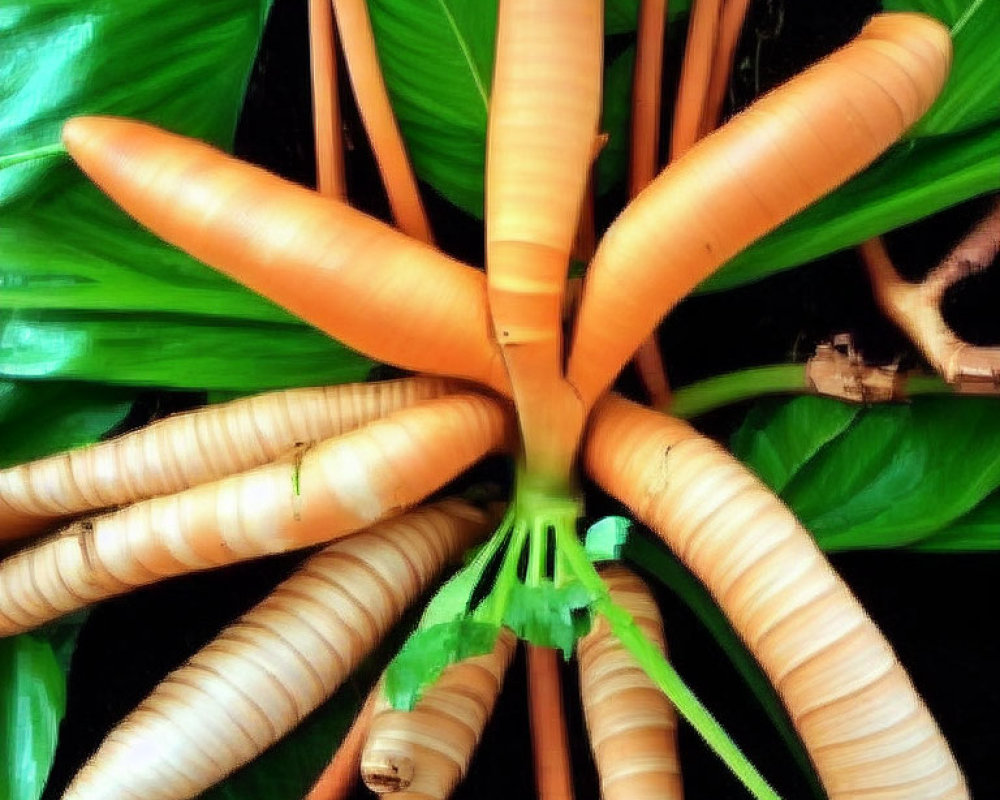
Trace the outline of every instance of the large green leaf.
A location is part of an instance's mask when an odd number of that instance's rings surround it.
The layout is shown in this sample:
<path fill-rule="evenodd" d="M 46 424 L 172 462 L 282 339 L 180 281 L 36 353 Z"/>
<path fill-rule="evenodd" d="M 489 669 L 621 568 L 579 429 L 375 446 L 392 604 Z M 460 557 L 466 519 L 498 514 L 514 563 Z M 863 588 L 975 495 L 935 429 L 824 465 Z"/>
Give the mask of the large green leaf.
<path fill-rule="evenodd" d="M 911 132 L 911 136 L 927 136 L 967 129 L 1000 118 L 1000 4 L 992 0 L 884 0 L 883 5 L 887 11 L 912 11 L 926 13 L 939 19 L 951 28 L 954 48 L 954 63 L 944 91 L 933 107 Z"/>
<path fill-rule="evenodd" d="M 1000 493 L 994 492 L 970 512 L 939 532 L 934 534 L 915 545 L 915 549 L 937 552 L 977 551 L 1000 550 Z"/>
<path fill-rule="evenodd" d="M 990 525 L 989 513 L 972 511 L 1000 486 L 1000 410 L 995 399 L 944 396 L 914 399 L 913 403 L 875 406 L 856 412 L 844 426 L 845 412 L 837 400 L 806 397 L 762 404 L 749 415 L 734 441 L 735 452 L 774 487 L 826 550 L 890 547 L 917 543 L 942 531 L 966 516 L 965 533 Z"/>
<path fill-rule="evenodd" d="M 127 389 L 79 383 L 0 381 L 0 468 L 23 462 L 93 442 L 121 422 L 130 409 L 135 393 Z"/>
<path fill-rule="evenodd" d="M 86 380 L 176 388 L 237 390 L 244 391 L 364 381 L 373 363 L 315 330 L 295 325 L 245 321 L 238 325 L 235 319 L 143 313 L 119 314 L 84 312 L 40 311 L 0 313 L 0 376 Z"/>
<path fill-rule="evenodd" d="M 181 365 L 180 350 L 209 352 L 224 346 L 225 387 L 266 387 L 290 383 L 291 364 L 302 365 L 305 351 L 315 355 L 310 380 L 357 373 L 357 357 L 293 320 L 283 311 L 147 234 L 102 196 L 65 157 L 30 160 L 0 171 L 0 307 L 22 313 L 2 319 L 6 375 L 73 376 L 171 386 L 196 386 L 192 364 Z M 230 147 L 248 76 L 262 32 L 270 0 L 209 0 L 197 3 L 139 0 L 115 4 L 99 0 L 0 1 L 0 156 L 56 143 L 62 122 L 74 114 L 100 112 L 139 118 L 226 147 Z M 123 325 L 123 314 L 139 311 L 177 315 L 168 321 L 163 317 L 137 317 L 123 335 L 108 334 L 114 326 Z M 272 338 L 261 334 L 260 322 L 282 323 L 281 333 Z M 235 344 L 245 326 L 251 330 L 241 350 Z M 216 359 L 201 358 L 202 368 L 223 358 L 218 350 Z M 165 345 L 174 355 L 161 360 Z"/>

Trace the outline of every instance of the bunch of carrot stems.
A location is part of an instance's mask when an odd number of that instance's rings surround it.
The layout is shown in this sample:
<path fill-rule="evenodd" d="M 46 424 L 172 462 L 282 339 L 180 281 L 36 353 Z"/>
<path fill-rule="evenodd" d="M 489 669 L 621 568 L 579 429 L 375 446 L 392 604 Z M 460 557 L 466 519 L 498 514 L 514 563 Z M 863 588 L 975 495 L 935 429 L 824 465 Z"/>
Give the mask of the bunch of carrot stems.
<path fill-rule="evenodd" d="M 444 655 L 402 689 L 392 665 L 312 798 L 340 796 L 360 761 L 369 786 L 400 797 L 446 797 L 462 777 L 500 687 L 517 632 L 528 637 L 539 794 L 546 799 L 572 796 L 555 654 L 550 648 L 569 625 L 581 638 L 584 702 L 605 796 L 680 797 L 672 707 L 659 699 L 664 691 L 757 798 L 778 797 L 669 667 L 653 603 L 634 577 L 615 569 L 602 580 L 578 538 L 577 464 L 661 537 L 709 588 L 781 694 L 831 798 L 961 798 L 968 791 L 945 741 L 884 639 L 789 511 L 733 458 L 684 423 L 607 393 L 616 375 L 673 305 L 733 254 L 870 163 L 928 108 L 948 75 L 951 39 L 936 21 L 908 14 L 878 16 L 852 42 L 708 135 L 718 120 L 745 1 L 697 0 L 693 8 L 667 169 L 656 175 L 664 5 L 644 1 L 640 16 L 630 203 L 595 247 L 569 343 L 562 342 L 563 300 L 570 252 L 589 214 L 585 200 L 599 123 L 603 13 L 600 0 L 501 0 L 488 135 L 485 276 L 436 250 L 382 79 L 364 1 L 310 1 L 319 192 L 310 192 L 192 141 L 129 120 L 91 117 L 68 121 L 63 138 L 73 159 L 112 199 L 159 236 L 274 300 L 349 345 L 398 367 L 475 382 L 479 387 L 433 378 L 273 394 L 171 419 L 113 442 L 0 472 L 0 531 L 6 540 L 34 534 L 63 518 L 123 506 L 64 528 L 0 562 L 0 631 L 14 633 L 101 599 L 165 577 L 310 545 L 326 544 L 270 596 L 172 675 L 109 738 L 64 795 L 75 800 L 192 797 L 256 755 L 328 696 L 444 565 L 490 528 L 486 514 L 455 499 L 409 510 L 489 452 L 512 452 L 518 465 L 515 494 L 504 520 L 477 556 L 433 600 L 415 637 L 445 637 Z M 334 17 L 355 96 L 390 198 L 396 230 L 345 205 L 332 34 Z M 646 348 L 650 395 L 664 403 L 668 392 L 659 357 Z M 555 597 L 551 618 L 523 617 Z M 593 618 L 588 626 L 558 616 L 576 609 Z"/>

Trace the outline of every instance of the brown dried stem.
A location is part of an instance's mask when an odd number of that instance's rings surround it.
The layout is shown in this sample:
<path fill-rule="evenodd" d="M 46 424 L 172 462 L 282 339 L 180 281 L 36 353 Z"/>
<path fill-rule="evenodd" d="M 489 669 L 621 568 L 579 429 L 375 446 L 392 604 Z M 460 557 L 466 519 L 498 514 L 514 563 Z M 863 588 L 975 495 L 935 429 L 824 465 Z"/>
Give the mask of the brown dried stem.
<path fill-rule="evenodd" d="M 1000 201 L 989 213 L 927 276 L 921 283 L 914 284 L 904 280 L 897 272 L 882 240 L 877 237 L 861 245 L 860 252 L 868 269 L 876 298 L 886 314 L 905 332 L 943 378 L 961 392 L 981 394 L 1000 394 L 1000 347 L 982 347 L 972 345 L 958 337 L 945 321 L 939 308 L 946 290 L 963 278 L 987 268 L 1000 251 Z"/>

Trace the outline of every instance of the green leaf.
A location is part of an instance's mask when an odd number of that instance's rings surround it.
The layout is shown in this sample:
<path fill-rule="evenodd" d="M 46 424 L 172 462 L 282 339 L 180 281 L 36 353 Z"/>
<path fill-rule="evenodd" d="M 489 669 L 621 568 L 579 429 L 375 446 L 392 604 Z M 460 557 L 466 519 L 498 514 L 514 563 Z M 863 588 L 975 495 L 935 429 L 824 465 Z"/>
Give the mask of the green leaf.
<path fill-rule="evenodd" d="M 1000 549 L 1000 493 L 994 492 L 970 512 L 939 532 L 917 543 L 913 549 L 935 552 L 992 551 Z"/>
<path fill-rule="evenodd" d="M 633 533 L 628 539 L 623 552 L 623 558 L 664 584 L 686 604 L 705 627 L 750 689 L 780 735 L 797 765 L 810 784 L 817 799 L 824 797 L 823 793 L 806 751 L 772 685 L 702 584 L 664 547 L 646 536 Z"/>
<path fill-rule="evenodd" d="M 482 216 L 488 98 L 491 83 L 497 8 L 497 0 L 370 0 L 369 9 L 383 73 L 400 127 L 417 174 L 457 206 L 474 215 Z"/>
<path fill-rule="evenodd" d="M 625 517 L 612 515 L 604 517 L 590 525 L 585 536 L 584 547 L 588 557 L 593 562 L 619 560 L 623 549 L 630 537 L 632 525 L 632 521 Z"/>
<path fill-rule="evenodd" d="M 862 409 L 843 427 L 844 414 L 837 401 L 801 397 L 780 403 L 772 403 L 748 417 L 735 439 L 736 453 L 766 480 L 774 480 L 781 496 L 826 550 L 887 547 L 914 544 L 943 530 L 971 512 L 1000 485 L 1000 417 L 995 399 L 945 396 L 918 398 L 905 405 L 883 405 Z M 811 432 L 816 428 L 832 432 L 841 430 L 816 449 L 815 445 L 824 435 Z M 773 469 L 775 461 L 795 468 Z M 795 403 L 800 409 L 786 408 Z"/>
<path fill-rule="evenodd" d="M 853 245 L 910 223 L 965 200 L 1000 188 L 1000 122 L 964 133 L 910 141 L 896 146 L 883 159 L 841 188 L 807 209 L 732 260 L 700 286 L 700 291 L 718 291 L 749 283 Z"/>
<path fill-rule="evenodd" d="M 177 388 L 238 390 L 245 391 L 363 381 L 374 363 L 312 328 L 300 325 L 240 322 L 229 318 L 151 314 L 102 314 L 90 312 L 0 312 L 0 376 L 86 380 Z"/>
<path fill-rule="evenodd" d="M 954 46 L 953 66 L 944 90 L 932 108 L 910 133 L 912 137 L 937 135 L 968 129 L 1000 117 L 1000 5 L 993 0 L 883 0 L 884 10 L 920 12 L 934 16 L 950 27 Z"/>
<path fill-rule="evenodd" d="M 60 723 L 65 713 L 68 655 L 72 650 L 80 624 L 81 616 L 29 634 L 24 634 L 0 640 L 0 796 L 6 800 L 37 800 L 41 795 L 54 757 Z"/>
<path fill-rule="evenodd" d="M 589 631 L 591 622 L 590 607 L 595 597 L 580 583 L 575 581 L 557 587 L 551 580 L 543 579 L 536 585 L 529 586 L 519 582 L 512 585 L 503 621 L 518 637 L 537 646 L 562 650 L 567 661 L 571 656 L 577 640 Z"/>
<path fill-rule="evenodd" d="M 80 383 L 0 381 L 0 468 L 9 466 L 94 442 L 122 421 L 131 407 L 136 392 L 125 389 Z"/>

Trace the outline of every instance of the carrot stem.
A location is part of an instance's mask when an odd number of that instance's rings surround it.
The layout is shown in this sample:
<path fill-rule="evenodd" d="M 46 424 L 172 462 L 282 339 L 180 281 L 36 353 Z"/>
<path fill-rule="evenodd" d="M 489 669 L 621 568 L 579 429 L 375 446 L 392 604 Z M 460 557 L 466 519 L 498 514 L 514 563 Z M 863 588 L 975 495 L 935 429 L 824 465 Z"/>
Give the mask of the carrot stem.
<path fill-rule="evenodd" d="M 675 160 L 686 152 L 699 139 L 709 88 L 709 82 L 716 50 L 723 0 L 695 0 L 692 9 L 684 58 L 676 103 L 671 135 L 670 160 Z"/>
<path fill-rule="evenodd" d="M 37 160 L 66 155 L 67 152 L 65 146 L 59 142 L 7 155 L 0 156 L 0 170 Z"/>
<path fill-rule="evenodd" d="M 570 800 L 574 797 L 568 748 L 565 717 L 563 707 L 557 650 L 530 645 L 527 654 L 530 712 L 536 783 L 540 800 Z"/>
<path fill-rule="evenodd" d="M 701 126 L 700 136 L 703 136 L 715 129 L 720 122 L 728 85 L 732 73 L 736 49 L 749 6 L 749 0 L 725 0 L 718 35 L 718 39 Z"/>
<path fill-rule="evenodd" d="M 398 228 L 410 236 L 423 242 L 432 243 L 433 237 L 416 181 L 390 101 L 380 68 L 379 59 L 365 0 L 331 0 L 350 79 L 362 121 L 369 138 L 389 200 L 392 214 Z"/>
<path fill-rule="evenodd" d="M 358 782 L 361 757 L 370 726 L 375 702 L 376 694 L 373 690 L 369 695 L 333 757 L 307 796 L 304 800 L 346 800 Z"/>
<path fill-rule="evenodd" d="M 335 35 L 330 0 L 308 0 L 313 116 L 315 143 L 317 182 L 318 191 L 324 195 L 342 199 L 346 196 L 345 174 L 342 148 L 340 115 L 337 86 L 336 59 L 334 44 Z"/>

